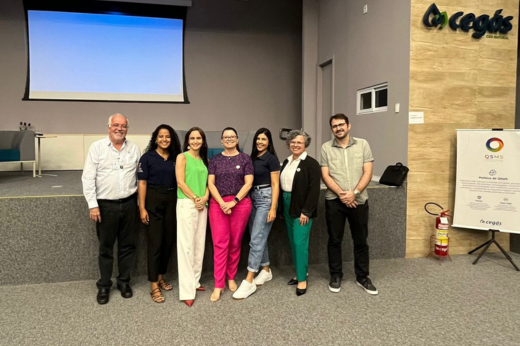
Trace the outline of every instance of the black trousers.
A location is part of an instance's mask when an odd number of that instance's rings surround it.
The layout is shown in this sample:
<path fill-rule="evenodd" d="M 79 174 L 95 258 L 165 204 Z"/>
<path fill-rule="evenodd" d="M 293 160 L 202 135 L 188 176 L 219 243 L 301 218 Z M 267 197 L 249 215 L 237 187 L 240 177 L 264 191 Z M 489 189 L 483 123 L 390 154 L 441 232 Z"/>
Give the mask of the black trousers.
<path fill-rule="evenodd" d="M 97 288 L 109 288 L 113 285 L 111 279 L 113 270 L 114 246 L 117 239 L 118 259 L 118 270 L 117 285 L 128 284 L 130 280 L 130 275 L 134 262 L 136 246 L 136 230 L 137 200 L 136 193 L 132 196 L 121 201 L 98 200 L 98 205 L 100 210 L 101 222 L 96 224 L 97 234 L 100 243 L 98 260 L 101 278 L 97 282 Z"/>
<path fill-rule="evenodd" d="M 326 200 L 326 220 L 329 238 L 328 245 L 329 268 L 331 276 L 343 277 L 342 266 L 342 252 L 341 248 L 345 227 L 346 220 L 348 220 L 354 245 L 354 258 L 356 279 L 361 279 L 366 278 L 369 274 L 369 247 L 367 242 L 368 232 L 368 219 L 369 211 L 368 200 L 364 205 L 359 205 L 355 208 L 349 208 L 337 198 L 333 200 Z"/>
<path fill-rule="evenodd" d="M 168 190 L 164 188 L 148 186 L 147 190 L 145 206 L 149 217 L 149 224 L 147 227 L 147 251 L 148 273 L 148 281 L 153 282 L 158 282 L 158 275 L 164 275 L 167 271 L 168 265 L 176 238 L 176 230 L 177 226 L 176 217 L 177 188 Z"/>

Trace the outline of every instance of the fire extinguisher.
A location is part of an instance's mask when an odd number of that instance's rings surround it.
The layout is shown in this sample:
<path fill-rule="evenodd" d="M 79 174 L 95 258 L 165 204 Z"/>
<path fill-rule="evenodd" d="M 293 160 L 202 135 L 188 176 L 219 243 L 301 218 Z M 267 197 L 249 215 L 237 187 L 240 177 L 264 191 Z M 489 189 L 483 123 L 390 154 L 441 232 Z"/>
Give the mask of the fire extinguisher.
<path fill-rule="evenodd" d="M 435 255 L 442 257 L 449 256 L 449 242 L 448 231 L 449 227 L 448 216 L 452 216 L 448 214 L 449 210 L 444 210 L 444 208 L 436 203 L 430 202 L 425 204 L 424 208 L 428 214 L 436 216 L 435 239 L 435 247 L 434 251 Z M 434 213 L 428 210 L 428 205 L 432 205 L 436 206 L 442 210 L 440 213 Z"/>

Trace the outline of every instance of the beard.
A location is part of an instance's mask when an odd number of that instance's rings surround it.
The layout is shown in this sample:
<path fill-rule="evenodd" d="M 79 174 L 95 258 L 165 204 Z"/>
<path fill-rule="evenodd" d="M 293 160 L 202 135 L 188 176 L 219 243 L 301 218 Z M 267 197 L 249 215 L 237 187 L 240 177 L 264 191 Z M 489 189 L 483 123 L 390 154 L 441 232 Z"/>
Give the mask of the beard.
<path fill-rule="evenodd" d="M 348 131 L 344 131 L 339 133 L 334 133 L 334 137 L 338 139 L 343 139 L 348 135 Z"/>

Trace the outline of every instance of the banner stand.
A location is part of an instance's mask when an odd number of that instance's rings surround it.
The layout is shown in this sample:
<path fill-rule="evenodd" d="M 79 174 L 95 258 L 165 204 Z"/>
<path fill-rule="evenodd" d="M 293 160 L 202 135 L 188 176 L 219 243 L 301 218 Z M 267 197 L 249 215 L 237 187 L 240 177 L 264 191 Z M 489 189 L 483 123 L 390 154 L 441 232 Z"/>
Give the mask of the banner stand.
<path fill-rule="evenodd" d="M 492 229 L 488 230 L 491 231 L 492 235 L 491 239 L 482 244 L 469 252 L 467 254 L 471 254 L 483 247 L 485 248 L 479 253 L 479 254 L 475 260 L 472 264 L 475 265 L 483 255 L 493 243 L 497 246 L 517 271 L 520 271 L 520 270 L 509 255 L 500 245 L 496 240 L 495 237 L 495 233 L 501 231 L 497 230 L 493 230 Z"/>
<path fill-rule="evenodd" d="M 496 239 L 496 232 L 520 234 L 520 169 L 520 129 L 457 129 L 457 152 L 456 185 L 453 222 L 452 227 L 488 231 L 492 232 L 491 238 L 467 254 L 472 254 L 478 250 L 481 251 L 473 262 L 474 266 L 489 248 L 494 243 L 518 272 L 520 269 Z"/>

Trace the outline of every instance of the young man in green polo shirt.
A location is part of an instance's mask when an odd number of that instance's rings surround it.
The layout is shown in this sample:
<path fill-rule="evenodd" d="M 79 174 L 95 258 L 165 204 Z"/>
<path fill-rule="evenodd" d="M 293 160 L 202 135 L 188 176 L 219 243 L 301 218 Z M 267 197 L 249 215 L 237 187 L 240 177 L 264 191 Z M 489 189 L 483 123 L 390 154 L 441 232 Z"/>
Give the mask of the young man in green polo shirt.
<path fill-rule="evenodd" d="M 334 139 L 322 145 L 321 162 L 322 178 L 328 189 L 326 195 L 326 219 L 329 237 L 328 246 L 329 268 L 331 276 L 328 288 L 333 292 L 339 292 L 341 288 L 342 270 L 342 256 L 341 245 L 344 233 L 346 219 L 348 220 L 354 245 L 354 259 L 357 284 L 370 294 L 379 294 L 369 278 L 369 247 L 367 242 L 368 230 L 368 196 L 366 188 L 371 180 L 374 160 L 369 145 L 366 140 L 350 136 L 351 125 L 346 115 L 340 113 L 330 117 L 330 124 Z"/>

